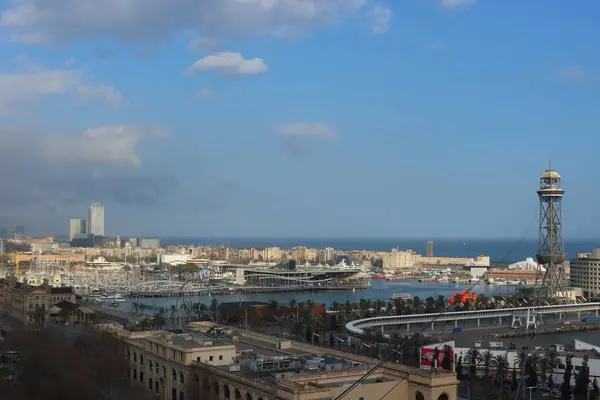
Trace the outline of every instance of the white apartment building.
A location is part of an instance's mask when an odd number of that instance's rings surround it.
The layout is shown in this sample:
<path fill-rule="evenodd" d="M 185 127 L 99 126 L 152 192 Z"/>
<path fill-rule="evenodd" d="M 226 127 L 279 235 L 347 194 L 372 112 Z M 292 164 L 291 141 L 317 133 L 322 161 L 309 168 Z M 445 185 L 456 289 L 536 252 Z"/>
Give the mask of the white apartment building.
<path fill-rule="evenodd" d="M 490 266 L 490 256 L 464 257 L 431 257 L 423 256 L 411 250 L 402 250 L 394 249 L 390 252 L 383 255 L 383 270 L 391 270 L 414 267 L 415 266 L 428 266 L 437 265 L 441 266 L 450 265 L 465 265 Z"/>
<path fill-rule="evenodd" d="M 571 286 L 582 289 L 583 298 L 592 299 L 596 299 L 600 298 L 600 248 L 592 250 L 592 253 L 583 253 L 577 254 L 577 258 L 570 261 L 570 280 Z"/>
<path fill-rule="evenodd" d="M 387 253 L 383 256 L 383 270 L 391 270 L 403 268 L 409 268 L 415 266 L 415 257 L 419 255 L 411 250 L 402 251 L 394 248 L 391 252 Z"/>
<path fill-rule="evenodd" d="M 104 206 L 96 201 L 89 207 L 88 212 L 88 228 L 87 233 L 92 234 L 98 236 L 104 236 Z"/>

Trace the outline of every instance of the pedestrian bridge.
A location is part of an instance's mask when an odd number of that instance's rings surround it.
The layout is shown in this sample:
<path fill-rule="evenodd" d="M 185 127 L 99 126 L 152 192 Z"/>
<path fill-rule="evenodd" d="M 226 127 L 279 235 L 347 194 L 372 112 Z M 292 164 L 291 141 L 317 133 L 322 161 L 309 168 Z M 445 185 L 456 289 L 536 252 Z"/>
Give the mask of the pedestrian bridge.
<path fill-rule="evenodd" d="M 364 328 L 391 326 L 406 325 L 408 331 L 410 328 L 410 324 L 416 324 L 431 323 L 433 329 L 435 322 L 455 322 L 455 328 L 460 320 L 476 320 L 479 325 L 481 319 L 498 318 L 500 323 L 502 323 L 502 318 L 526 314 L 528 310 L 535 310 L 535 313 L 541 317 L 545 314 L 557 314 L 561 320 L 563 314 L 568 313 L 594 312 L 597 317 L 600 309 L 600 302 L 593 303 L 569 304 L 532 307 L 504 308 L 491 310 L 484 310 L 453 312 L 423 314 L 387 316 L 368 318 L 351 321 L 345 325 L 346 331 L 351 334 L 356 335 L 364 334 Z"/>

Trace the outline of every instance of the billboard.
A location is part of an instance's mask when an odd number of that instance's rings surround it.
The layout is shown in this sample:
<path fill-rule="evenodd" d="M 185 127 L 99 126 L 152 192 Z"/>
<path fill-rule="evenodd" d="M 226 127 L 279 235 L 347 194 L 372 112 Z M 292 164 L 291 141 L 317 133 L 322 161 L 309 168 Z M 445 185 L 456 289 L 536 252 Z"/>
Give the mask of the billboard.
<path fill-rule="evenodd" d="M 435 348 L 426 348 L 422 347 L 420 350 L 420 369 L 430 369 L 433 367 L 433 363 Z M 439 349 L 438 369 L 442 367 L 442 363 L 445 353 L 444 349 Z M 454 358 L 454 352 L 452 349 L 450 352 L 450 358 L 453 362 Z"/>

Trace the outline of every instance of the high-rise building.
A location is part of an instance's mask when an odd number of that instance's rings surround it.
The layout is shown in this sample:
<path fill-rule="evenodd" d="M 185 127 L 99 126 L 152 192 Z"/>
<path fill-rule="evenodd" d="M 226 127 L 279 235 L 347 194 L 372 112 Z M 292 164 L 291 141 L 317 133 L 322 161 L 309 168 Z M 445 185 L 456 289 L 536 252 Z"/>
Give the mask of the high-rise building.
<path fill-rule="evenodd" d="M 5 244 L 4 239 L 0 239 L 0 254 L 6 253 L 5 252 Z"/>
<path fill-rule="evenodd" d="M 570 283 L 572 287 L 582 288 L 584 297 L 591 301 L 597 301 L 600 297 L 600 278 L 597 277 L 600 275 L 600 249 L 593 249 L 592 253 L 577 254 L 577 258 L 570 261 Z"/>
<path fill-rule="evenodd" d="M 86 220 L 82 219 L 70 219 L 70 223 L 69 238 L 71 241 L 76 238 L 81 238 L 85 236 L 87 232 L 87 224 Z"/>
<path fill-rule="evenodd" d="M 18 225 L 20 226 L 16 226 L 16 228 L 14 232 L 14 238 L 16 239 L 20 239 L 25 237 L 25 227 L 22 225 Z"/>
<path fill-rule="evenodd" d="M 434 242 L 435 241 L 431 240 L 427 242 L 426 256 L 429 257 L 435 257 L 435 247 Z"/>
<path fill-rule="evenodd" d="M 99 236 L 104 236 L 104 208 L 102 204 L 95 202 L 89 207 L 88 212 L 88 226 L 87 233 L 92 235 Z"/>

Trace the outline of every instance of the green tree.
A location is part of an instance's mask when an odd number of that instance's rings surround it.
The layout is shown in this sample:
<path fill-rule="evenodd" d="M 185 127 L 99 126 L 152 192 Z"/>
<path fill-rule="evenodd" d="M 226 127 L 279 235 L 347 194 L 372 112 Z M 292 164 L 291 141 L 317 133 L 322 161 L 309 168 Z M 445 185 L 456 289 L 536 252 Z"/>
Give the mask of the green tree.
<path fill-rule="evenodd" d="M 537 361 L 537 370 L 539 373 L 540 381 L 544 383 L 548 382 L 547 381 L 547 374 L 551 369 L 550 365 L 550 361 L 546 355 L 541 356 Z"/>
<path fill-rule="evenodd" d="M 571 388 L 572 364 L 572 354 L 567 354 L 565 362 L 565 371 L 564 375 L 563 382 L 561 389 L 562 396 L 564 400 L 570 400 L 571 396 Z"/>
<path fill-rule="evenodd" d="M 453 349 L 452 346 L 448 345 L 444 345 L 443 349 L 444 353 L 444 355 L 442 361 L 442 368 L 449 371 L 452 370 L 452 357 L 451 353 Z"/>
<path fill-rule="evenodd" d="M 532 356 L 530 357 L 529 357 L 526 363 L 527 379 L 527 387 L 533 387 L 537 386 L 538 380 L 536 366 L 536 362 L 533 356 Z"/>
<path fill-rule="evenodd" d="M 576 379 L 574 391 L 575 399 L 578 400 L 587 400 L 587 395 L 589 384 L 589 375 L 588 356 L 584 355 L 581 366 L 579 371 L 576 375 Z"/>
<path fill-rule="evenodd" d="M 152 319 L 152 326 L 156 329 L 162 329 L 166 323 L 166 319 L 160 314 L 158 313 L 154 315 L 154 316 Z"/>
<path fill-rule="evenodd" d="M 459 381 L 463 379 L 463 375 L 462 356 L 459 356 L 458 359 L 456 368 L 456 372 L 457 380 L 459 380 Z"/>
<path fill-rule="evenodd" d="M 511 373 L 511 389 L 513 392 L 517 390 L 518 387 L 517 378 L 516 368 L 514 366 Z"/>

